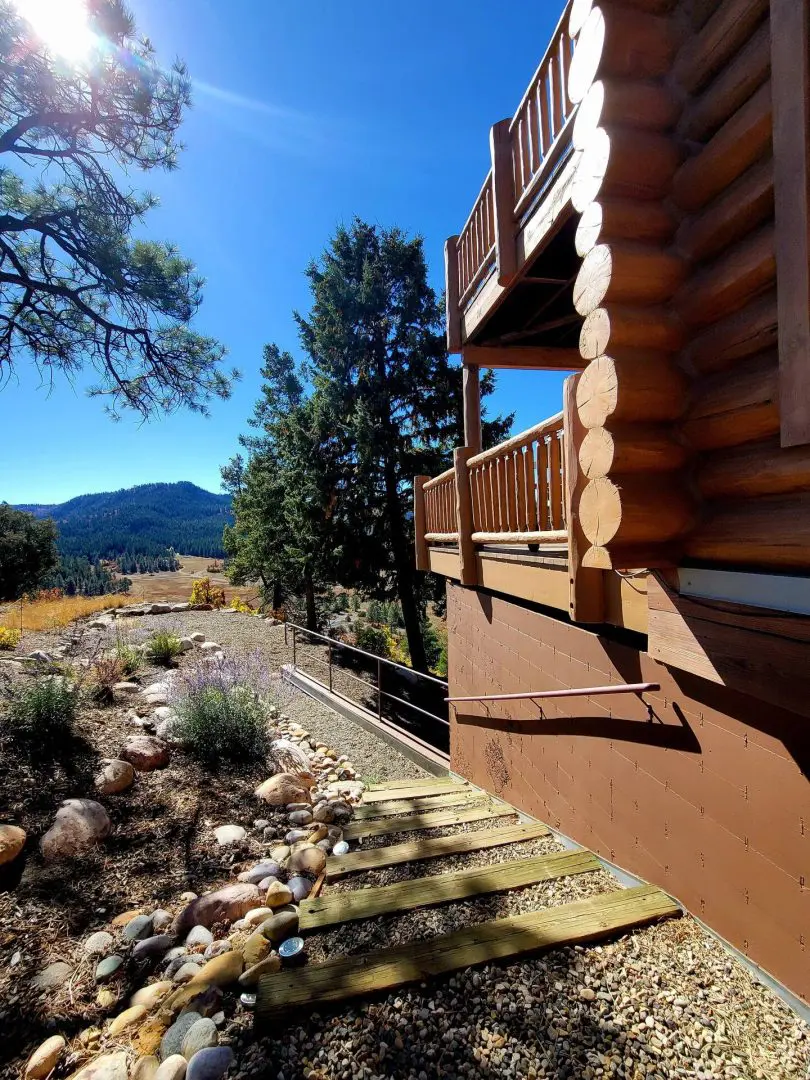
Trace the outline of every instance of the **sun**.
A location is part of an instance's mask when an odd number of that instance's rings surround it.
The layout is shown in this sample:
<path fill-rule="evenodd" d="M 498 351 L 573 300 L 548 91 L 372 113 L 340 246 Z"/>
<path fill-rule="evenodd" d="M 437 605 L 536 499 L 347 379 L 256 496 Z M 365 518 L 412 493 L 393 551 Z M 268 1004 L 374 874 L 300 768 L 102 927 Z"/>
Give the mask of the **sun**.
<path fill-rule="evenodd" d="M 87 58 L 97 43 L 97 37 L 89 27 L 85 0 L 14 0 L 17 10 L 27 21 L 36 35 L 49 50 L 71 63 L 79 63 Z"/>

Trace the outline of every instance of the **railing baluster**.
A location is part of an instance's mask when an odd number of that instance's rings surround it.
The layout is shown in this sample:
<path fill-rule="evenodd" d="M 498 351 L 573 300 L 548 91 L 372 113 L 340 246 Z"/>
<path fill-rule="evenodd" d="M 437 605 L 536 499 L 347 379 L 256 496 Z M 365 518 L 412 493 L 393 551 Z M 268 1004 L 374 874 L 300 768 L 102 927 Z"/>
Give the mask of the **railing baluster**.
<path fill-rule="evenodd" d="M 561 465 L 561 450 L 560 441 L 556 434 L 551 435 L 549 442 L 549 498 L 550 520 L 549 529 L 562 529 L 562 488 Z"/>
<path fill-rule="evenodd" d="M 529 442 L 526 448 L 524 458 L 524 471 L 526 487 L 527 515 L 528 531 L 539 531 L 541 527 L 538 520 L 537 513 L 535 461 L 533 443 Z"/>
<path fill-rule="evenodd" d="M 505 458 L 504 463 L 504 478 L 506 502 L 507 525 L 508 531 L 516 531 L 517 527 L 515 494 L 516 490 L 515 463 L 513 453 L 509 453 Z"/>
<path fill-rule="evenodd" d="M 525 454 L 524 449 L 519 449 L 516 453 L 515 470 L 517 497 L 517 531 L 529 531 L 533 528 L 529 521 L 527 510 L 526 483 L 524 458 Z"/>
<path fill-rule="evenodd" d="M 544 531 L 549 528 L 548 519 L 548 480 L 547 476 L 548 464 L 547 446 L 545 436 L 537 441 L 537 468 L 539 524 L 540 531 Z"/>

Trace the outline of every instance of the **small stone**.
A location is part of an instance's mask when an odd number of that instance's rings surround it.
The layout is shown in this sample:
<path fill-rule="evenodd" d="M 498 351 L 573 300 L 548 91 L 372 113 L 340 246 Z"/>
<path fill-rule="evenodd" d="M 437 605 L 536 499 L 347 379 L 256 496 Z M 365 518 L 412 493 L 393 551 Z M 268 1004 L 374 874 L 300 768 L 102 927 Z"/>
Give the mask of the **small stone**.
<path fill-rule="evenodd" d="M 231 942 L 227 939 L 212 941 L 205 949 L 203 955 L 205 960 L 211 959 L 228 951 L 232 948 Z"/>
<path fill-rule="evenodd" d="M 228 824 L 219 827 L 214 830 L 214 834 L 217 842 L 220 846 L 226 846 L 231 844 L 238 843 L 245 839 L 246 835 L 246 830 L 241 826 L 232 824 Z"/>
<path fill-rule="evenodd" d="M 333 856 L 341 856 L 349 853 L 350 848 L 348 842 L 341 840 L 334 844 L 332 851 Z"/>
<path fill-rule="evenodd" d="M 206 946 L 210 945 L 214 940 L 213 935 L 209 929 L 201 925 L 195 925 L 189 932 L 185 939 L 185 945 L 191 947 L 199 945 Z"/>
<path fill-rule="evenodd" d="M 168 747 L 160 740 L 151 735 L 129 735 L 120 753 L 121 759 L 129 762 L 138 772 L 146 772 L 165 767 L 169 763 L 170 757 Z"/>
<path fill-rule="evenodd" d="M 181 1046 L 181 1053 L 187 1060 L 191 1060 L 195 1054 L 204 1049 L 210 1047 L 217 1046 L 219 1040 L 216 1026 L 210 1018 L 202 1018 L 192 1025 L 184 1036 Z"/>
<path fill-rule="evenodd" d="M 270 850 L 271 859 L 282 865 L 289 857 L 291 853 L 291 848 L 287 845 L 279 845 Z"/>
<path fill-rule="evenodd" d="M 96 982 L 100 983 L 105 981 L 112 977 L 119 969 L 123 963 L 123 958 L 115 954 L 102 959 L 96 966 L 94 976 Z"/>
<path fill-rule="evenodd" d="M 123 927 L 136 916 L 142 914 L 142 910 L 140 909 L 131 909 L 121 913 L 113 918 L 111 921 L 111 925 L 117 928 Z"/>
<path fill-rule="evenodd" d="M 135 941 L 144 939 L 150 936 L 152 931 L 152 919 L 151 915 L 139 914 L 127 923 L 123 931 L 123 936 L 126 941 Z"/>
<path fill-rule="evenodd" d="M 268 877 L 275 877 L 281 870 L 279 863 L 274 860 L 268 860 L 260 863 L 248 870 L 240 873 L 237 880 L 258 884 Z"/>
<path fill-rule="evenodd" d="M 268 819 L 260 818 L 253 821 L 253 828 L 258 831 L 262 831 L 270 826 L 270 823 Z"/>
<path fill-rule="evenodd" d="M 124 681 L 113 684 L 113 691 L 122 696 L 132 696 L 138 694 L 141 689 L 140 685 L 136 683 L 127 681 Z"/>
<path fill-rule="evenodd" d="M 176 969 L 172 976 L 174 984 L 181 985 L 189 982 L 194 978 L 202 971 L 202 965 L 189 960 L 184 960 Z"/>
<path fill-rule="evenodd" d="M 173 934 L 160 934 L 151 936 L 137 942 L 134 947 L 132 955 L 134 960 L 141 961 L 152 960 L 164 955 L 170 949 L 174 946 L 175 938 Z"/>
<path fill-rule="evenodd" d="M 295 829 L 288 832 L 285 837 L 285 843 L 291 847 L 302 841 L 308 841 L 310 834 L 309 830 L 303 829 Z"/>
<path fill-rule="evenodd" d="M 218 643 L 211 641 L 204 641 L 198 645 L 201 652 L 206 653 L 211 653 L 222 652 L 222 648 Z"/>
<path fill-rule="evenodd" d="M 192 891 L 186 891 L 180 894 L 180 901 L 184 903 L 189 903 L 194 900 L 198 898 L 198 894 Z"/>
<path fill-rule="evenodd" d="M 130 1000 L 130 1005 L 143 1005 L 149 1012 L 155 1007 L 172 988 L 173 984 L 169 981 L 163 980 L 143 987 L 136 991 L 132 996 Z"/>
<path fill-rule="evenodd" d="M 260 929 L 253 932 L 242 947 L 242 955 L 245 967 L 252 967 L 268 956 L 271 950 L 271 943 Z"/>
<path fill-rule="evenodd" d="M 278 942 L 296 934 L 298 930 L 298 915 L 293 911 L 286 911 L 277 913 L 260 925 L 259 930 L 269 941 Z"/>
<path fill-rule="evenodd" d="M 142 1005 L 135 1005 L 130 1007 L 113 1019 L 108 1030 L 111 1036 L 116 1036 L 131 1027 L 143 1020 L 147 1014 L 146 1008 Z"/>
<path fill-rule="evenodd" d="M 231 923 L 262 902 L 262 896 L 257 886 L 244 882 L 225 887 L 192 900 L 176 918 L 174 926 L 175 933 L 182 936 L 195 925 L 212 926 L 216 923 L 223 922 Z"/>
<path fill-rule="evenodd" d="M 278 908 L 290 903 L 293 898 L 293 894 L 287 886 L 278 881 L 273 881 L 267 888 L 265 899 L 265 906 L 274 909 Z"/>
<path fill-rule="evenodd" d="M 99 1007 L 105 1010 L 112 1008 L 118 1002 L 118 995 L 111 989 L 102 987 L 97 993 L 96 998 L 96 1002 Z"/>
<path fill-rule="evenodd" d="M 97 802 L 87 799 L 68 799 L 63 802 L 56 814 L 53 824 L 40 841 L 40 847 L 43 857 L 48 860 L 73 857 L 96 845 L 111 832 L 111 822 L 104 808 Z"/>
<path fill-rule="evenodd" d="M 196 644 L 188 637 L 184 637 L 179 639 L 179 645 L 180 651 L 184 653 L 193 650 Z"/>
<path fill-rule="evenodd" d="M 152 914 L 153 929 L 157 932 L 161 932 L 170 926 L 173 920 L 171 913 L 163 909 L 158 909 Z"/>
<path fill-rule="evenodd" d="M 299 903 L 308 897 L 314 884 L 307 878 L 300 876 L 294 876 L 288 879 L 287 886 L 292 895 L 292 898 L 295 903 Z"/>
<path fill-rule="evenodd" d="M 127 1080 L 128 1075 L 127 1066 L 127 1052 L 117 1052 L 119 1053 L 106 1054 L 94 1060 L 72 1075 L 71 1080 Z"/>
<path fill-rule="evenodd" d="M 114 940 L 113 935 L 106 931 L 99 931 L 94 933 L 84 941 L 84 950 L 91 956 L 103 956 L 111 950 L 114 944 Z"/>
<path fill-rule="evenodd" d="M 62 1058 L 66 1047 L 65 1039 L 59 1035 L 54 1035 L 43 1042 L 28 1059 L 24 1072 L 25 1080 L 41 1080 L 53 1070 Z"/>
<path fill-rule="evenodd" d="M 133 1066 L 130 1075 L 130 1080 L 153 1080 L 156 1074 L 160 1064 L 158 1058 L 153 1055 L 148 1055 L 138 1059 Z"/>
<path fill-rule="evenodd" d="M 278 972 L 281 968 L 281 960 L 278 955 L 273 954 L 267 956 L 259 962 L 245 970 L 238 980 L 240 985 L 247 988 L 257 985 L 260 978 L 267 974 L 272 974 Z"/>
<path fill-rule="evenodd" d="M 154 1080 L 183 1080 L 186 1074 L 188 1063 L 186 1059 L 178 1053 L 169 1056 L 161 1063 L 155 1075 Z"/>
<path fill-rule="evenodd" d="M 307 803 L 311 802 L 308 786 L 304 784 L 303 778 L 293 774 L 285 773 L 279 773 L 263 782 L 256 790 L 256 797 L 272 806 L 285 806 L 290 803 Z"/>
<path fill-rule="evenodd" d="M 206 638 L 204 634 L 200 632 L 196 632 L 189 635 L 189 639 L 196 644 L 201 644 L 205 642 Z"/>
<path fill-rule="evenodd" d="M 296 852 L 290 856 L 289 869 L 294 873 L 303 873 L 317 877 L 326 867 L 326 854 L 318 848 L 310 847 Z"/>
<path fill-rule="evenodd" d="M 61 961 L 57 961 L 48 965 L 35 976 L 31 980 L 31 986 L 37 989 L 51 989 L 56 988 L 64 984 L 72 974 L 72 969 L 69 964 Z"/>
<path fill-rule="evenodd" d="M 97 775 L 94 782 L 96 789 L 100 795 L 110 795 L 122 792 L 130 787 L 134 781 L 135 774 L 132 764 L 122 759 L 113 759 L 105 765 L 101 772 Z"/>
<path fill-rule="evenodd" d="M 579 996 L 582 1000 L 589 1001 L 594 1001 L 596 997 L 596 992 L 592 988 L 588 987 L 582 987 L 579 991 Z"/>
<path fill-rule="evenodd" d="M 25 830 L 17 826 L 3 823 L 0 827 L 0 866 L 10 862 L 18 857 L 24 846 L 26 839 L 26 834 Z"/>
<path fill-rule="evenodd" d="M 247 912 L 243 920 L 246 926 L 254 926 L 259 924 L 264 921 L 273 914 L 273 910 L 268 907 L 258 907 Z"/>
<path fill-rule="evenodd" d="M 186 1076 L 188 1080 L 220 1080 L 225 1074 L 234 1062 L 234 1054 L 229 1046 L 205 1048 L 196 1054 L 189 1063 Z"/>
<path fill-rule="evenodd" d="M 181 1015 L 168 1029 L 161 1040 L 159 1056 L 162 1063 L 173 1055 L 179 1055 L 183 1039 L 190 1028 L 201 1018 L 199 1013 L 192 1011 Z"/>
<path fill-rule="evenodd" d="M 171 976 L 181 965 L 181 963 L 189 959 L 189 954 L 185 946 L 176 946 L 167 951 L 163 958 L 163 962 L 167 969 L 167 975 Z"/>
<path fill-rule="evenodd" d="M 308 810 L 299 810 L 289 814 L 289 823 L 298 827 L 309 825 L 313 820 L 313 814 Z"/>
<path fill-rule="evenodd" d="M 213 986 L 226 986 L 236 981 L 243 970 L 243 961 L 240 953 L 232 950 L 224 953 L 206 962 L 198 974 L 193 977 L 192 983 L 203 983 Z"/>

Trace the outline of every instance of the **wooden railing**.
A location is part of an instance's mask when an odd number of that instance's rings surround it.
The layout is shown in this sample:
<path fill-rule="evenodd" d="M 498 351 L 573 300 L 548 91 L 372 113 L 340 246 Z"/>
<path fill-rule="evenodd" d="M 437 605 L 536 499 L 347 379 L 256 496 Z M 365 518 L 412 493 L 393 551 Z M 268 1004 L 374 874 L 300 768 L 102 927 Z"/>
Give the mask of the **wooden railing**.
<path fill-rule="evenodd" d="M 500 282 L 506 285 L 516 272 L 515 254 L 518 222 L 555 167 L 566 145 L 574 110 L 567 95 L 567 84 L 574 43 L 568 33 L 568 21 L 573 0 L 568 1 L 547 50 L 511 121 L 503 121 L 493 127 L 491 137 L 492 167 L 485 180 L 466 223 L 458 237 L 451 238 L 446 262 L 448 310 L 448 343 L 451 351 L 460 351 L 457 328 L 460 311 L 466 308 L 494 266 Z"/>
<path fill-rule="evenodd" d="M 566 541 L 562 442 L 563 432 L 562 412 L 500 445 L 467 460 L 471 492 L 473 529 L 473 543 L 526 544 L 560 543 Z"/>
<path fill-rule="evenodd" d="M 429 542 L 447 542 L 454 541 L 458 538 L 456 503 L 455 469 L 451 468 L 437 477 L 424 483 L 425 539 Z"/>

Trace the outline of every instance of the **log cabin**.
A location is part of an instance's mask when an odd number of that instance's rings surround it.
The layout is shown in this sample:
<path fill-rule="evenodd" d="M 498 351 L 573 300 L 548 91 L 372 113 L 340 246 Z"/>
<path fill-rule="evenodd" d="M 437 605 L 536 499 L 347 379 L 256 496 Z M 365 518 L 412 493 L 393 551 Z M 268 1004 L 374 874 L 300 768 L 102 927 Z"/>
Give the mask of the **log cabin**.
<path fill-rule="evenodd" d="M 447 348 L 461 357 L 466 431 L 449 471 L 413 482 L 417 568 L 447 578 L 452 769 L 638 876 L 655 883 L 795 994 L 810 1002 L 810 154 L 810 0 L 570 0 L 516 112 L 490 130 L 491 168 L 463 228 L 445 243 Z M 496 447 L 481 446 L 480 369 L 517 368 L 568 372 L 558 413 Z"/>

